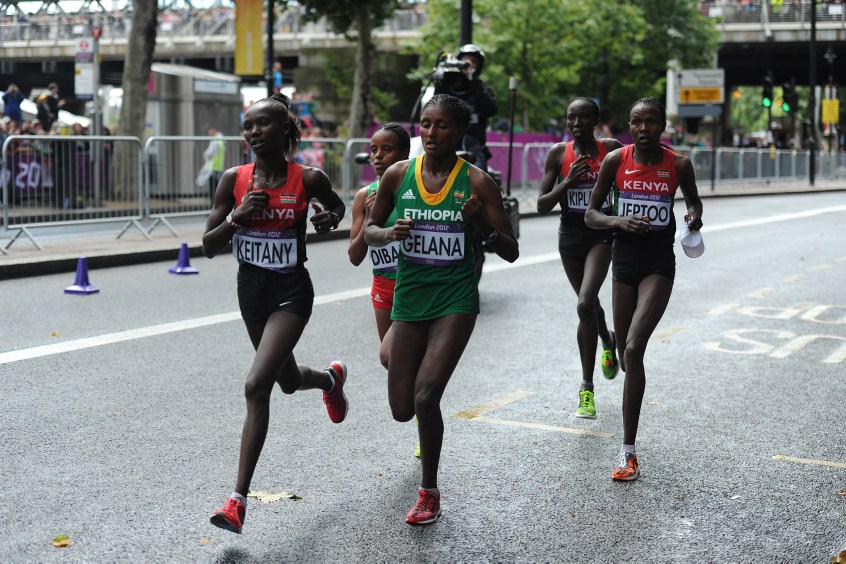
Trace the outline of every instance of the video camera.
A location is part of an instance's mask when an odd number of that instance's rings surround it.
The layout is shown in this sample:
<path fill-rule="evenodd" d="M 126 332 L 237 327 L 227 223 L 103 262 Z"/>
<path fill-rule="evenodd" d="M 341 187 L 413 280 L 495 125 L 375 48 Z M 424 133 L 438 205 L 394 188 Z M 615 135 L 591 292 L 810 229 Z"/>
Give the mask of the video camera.
<path fill-rule="evenodd" d="M 466 61 L 460 60 L 451 54 L 447 53 L 441 53 L 431 74 L 431 78 L 440 86 L 455 93 L 463 92 L 468 90 L 470 86 L 470 79 L 464 72 L 471 65 Z"/>

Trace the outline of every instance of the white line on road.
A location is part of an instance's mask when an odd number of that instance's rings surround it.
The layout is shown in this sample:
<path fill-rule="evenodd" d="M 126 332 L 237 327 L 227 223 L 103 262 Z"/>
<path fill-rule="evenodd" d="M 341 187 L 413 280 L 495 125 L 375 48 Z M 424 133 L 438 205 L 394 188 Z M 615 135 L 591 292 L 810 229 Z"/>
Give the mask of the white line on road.
<path fill-rule="evenodd" d="M 0 353 L 0 365 L 46 356 L 70 352 L 104 345 L 117 343 L 233 321 L 240 319 L 240 312 L 232 312 L 167 323 L 52 344 Z M 703 232 L 712 232 L 766 224 L 842 211 L 846 211 L 846 206 L 836 206 L 786 214 L 782 214 L 756 219 L 733 222 L 704 227 Z M 485 266 L 484 272 L 493 272 L 535 265 L 560 260 L 558 253 L 554 252 L 517 259 L 514 263 L 504 262 Z M 319 305 L 337 302 L 369 295 L 370 287 L 365 287 L 315 297 L 315 305 Z"/>

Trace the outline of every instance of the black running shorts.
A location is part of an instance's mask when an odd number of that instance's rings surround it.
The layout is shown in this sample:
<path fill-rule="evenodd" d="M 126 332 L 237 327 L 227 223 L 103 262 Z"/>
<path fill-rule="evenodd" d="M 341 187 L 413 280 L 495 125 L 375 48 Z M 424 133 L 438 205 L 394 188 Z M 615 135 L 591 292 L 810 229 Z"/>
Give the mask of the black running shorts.
<path fill-rule="evenodd" d="M 612 230 L 608 229 L 595 230 L 591 229 L 583 230 L 564 227 L 560 225 L 558 233 L 559 241 L 558 247 L 560 255 L 564 258 L 569 258 L 584 261 L 592 247 L 598 244 L 612 245 Z"/>
<path fill-rule="evenodd" d="M 237 279 L 238 297 L 242 318 L 251 321 L 265 321 L 276 311 L 291 312 L 308 320 L 313 310 L 314 292 L 309 272 L 303 268 L 292 273 L 279 273 L 249 264 L 242 264 L 239 268 Z"/>
<path fill-rule="evenodd" d="M 636 287 L 648 276 L 655 274 L 661 275 L 673 282 L 675 274 L 675 257 L 672 246 L 663 245 L 647 247 L 633 246 L 615 240 L 612 249 L 612 280 Z"/>

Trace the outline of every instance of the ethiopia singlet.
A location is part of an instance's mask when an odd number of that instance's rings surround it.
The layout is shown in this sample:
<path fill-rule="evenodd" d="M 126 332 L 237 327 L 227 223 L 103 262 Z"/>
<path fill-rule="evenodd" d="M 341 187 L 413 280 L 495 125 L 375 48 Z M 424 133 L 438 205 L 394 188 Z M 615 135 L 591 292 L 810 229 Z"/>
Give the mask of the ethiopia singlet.
<path fill-rule="evenodd" d="M 423 185 L 422 170 L 423 155 L 411 159 L 407 170 L 395 197 L 396 217 L 413 220 L 409 238 L 402 242 L 391 318 L 400 321 L 418 321 L 432 319 L 455 313 L 479 314 L 478 282 L 474 268 L 474 252 L 472 242 L 476 233 L 471 223 L 465 221 L 461 209 L 464 203 L 471 195 L 470 176 L 470 165 L 459 157 L 443 188 L 436 194 L 429 194 Z"/>
<path fill-rule="evenodd" d="M 232 238 L 232 253 L 241 265 L 246 263 L 281 273 L 289 273 L 301 268 L 306 259 L 305 244 L 306 221 L 308 210 L 308 200 L 302 180 L 302 167 L 296 163 L 287 162 L 287 182 L 281 187 L 264 189 L 270 196 L 268 207 L 264 210 L 253 215 L 238 228 Z M 255 163 L 238 167 L 234 191 L 236 207 L 241 204 L 247 192 L 252 190 L 252 180 Z"/>
<path fill-rule="evenodd" d="M 396 272 L 400 246 L 399 241 L 393 241 L 383 246 L 377 247 L 371 246 L 368 248 L 371 261 L 373 267 L 372 272 L 374 276 L 380 276 L 390 279 L 396 279 Z M 394 207 L 383 227 L 390 227 L 394 225 L 397 218 L 397 211 Z M 378 191 L 378 180 L 368 186 L 366 194 L 368 197 Z"/>
<path fill-rule="evenodd" d="M 561 207 L 561 222 L 564 227 L 584 231 L 593 231 L 584 223 L 584 215 L 587 210 L 593 188 L 596 182 L 601 163 L 609 151 L 603 142 L 595 140 L 598 153 L 597 157 L 588 161 L 589 170 L 580 177 L 575 185 L 570 187 L 566 192 L 565 199 Z M 573 142 L 566 142 L 558 183 L 562 182 L 568 174 L 573 163 L 578 157 L 574 150 Z M 611 215 L 612 207 L 612 197 L 610 193 L 603 205 L 601 211 L 607 215 Z"/>
<path fill-rule="evenodd" d="M 647 216 L 651 222 L 650 232 L 643 234 L 634 234 L 615 229 L 614 236 L 615 240 L 641 247 L 661 245 L 673 245 L 676 225 L 673 211 L 674 197 L 679 184 L 675 167 L 675 153 L 671 149 L 661 146 L 663 158 L 660 164 L 651 166 L 636 163 L 633 158 L 634 145 L 630 145 L 621 149 L 621 159 L 615 178 L 615 214 L 619 216 Z"/>

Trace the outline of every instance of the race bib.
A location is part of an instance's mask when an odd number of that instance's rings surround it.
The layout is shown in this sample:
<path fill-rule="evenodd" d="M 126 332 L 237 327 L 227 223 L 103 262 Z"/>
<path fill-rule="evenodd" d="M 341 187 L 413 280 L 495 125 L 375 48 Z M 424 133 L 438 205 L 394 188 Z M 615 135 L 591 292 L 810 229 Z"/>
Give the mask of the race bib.
<path fill-rule="evenodd" d="M 569 211 L 582 214 L 586 213 L 593 189 L 593 183 L 584 184 L 571 188 L 567 191 L 567 206 Z M 612 196 L 610 191 L 600 210 L 604 213 L 609 213 L 612 207 Z"/>
<path fill-rule="evenodd" d="M 618 215 L 621 216 L 633 215 L 638 216 L 647 216 L 651 223 L 650 230 L 660 230 L 665 229 L 669 226 L 672 215 L 672 211 L 673 199 L 671 195 L 665 195 L 627 192 L 620 192 L 618 203 Z"/>
<path fill-rule="evenodd" d="M 465 245 L 464 226 L 459 223 L 435 223 L 415 222 L 411 230 L 409 238 L 401 242 L 402 253 L 406 260 L 414 263 L 435 266 L 452 266 L 463 261 L 465 253 Z"/>
<path fill-rule="evenodd" d="M 400 247 L 399 241 L 394 241 L 380 247 L 369 247 L 369 253 L 374 270 L 381 272 L 395 272 L 396 270 Z"/>
<path fill-rule="evenodd" d="M 232 241 L 232 252 L 239 263 L 247 263 L 278 272 L 292 272 L 298 265 L 296 229 L 290 229 L 279 231 L 267 231 L 245 228 L 239 228 L 233 236 Z"/>

